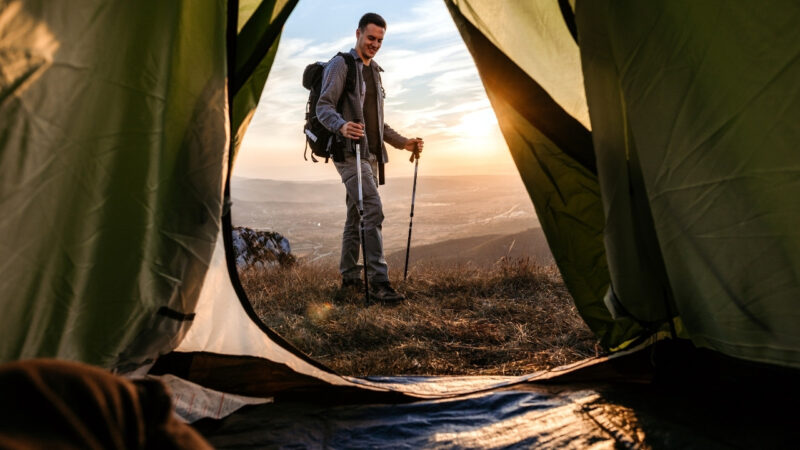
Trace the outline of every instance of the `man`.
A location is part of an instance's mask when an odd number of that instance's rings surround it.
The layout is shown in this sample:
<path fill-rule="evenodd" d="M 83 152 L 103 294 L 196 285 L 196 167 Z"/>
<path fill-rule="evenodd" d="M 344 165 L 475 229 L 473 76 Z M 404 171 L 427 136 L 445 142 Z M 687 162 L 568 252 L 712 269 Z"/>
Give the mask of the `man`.
<path fill-rule="evenodd" d="M 420 152 L 423 147 L 423 139 L 410 139 L 402 136 L 385 123 L 383 116 L 384 94 L 379 73 L 383 71 L 373 58 L 381 46 L 386 29 L 386 22 L 379 14 L 367 13 L 360 19 L 356 33 L 356 47 L 350 51 L 356 62 L 355 90 L 348 92 L 344 90 L 348 67 L 343 57 L 336 55 L 324 69 L 321 93 L 316 110 L 320 122 L 331 131 L 346 139 L 360 141 L 366 251 L 365 260 L 371 288 L 370 295 L 379 301 L 388 302 L 404 300 L 391 286 L 388 277 L 388 269 L 383 252 L 381 229 L 384 217 L 377 184 L 383 184 L 383 166 L 389 160 L 384 141 L 399 149 Z M 358 188 L 355 146 L 348 145 L 344 161 L 334 163 L 346 188 L 347 217 L 344 227 L 340 265 L 343 289 L 356 288 L 364 289 L 361 279 L 361 268 L 358 264 L 360 248 L 358 201 Z M 340 111 L 335 110 L 341 96 L 345 97 Z"/>

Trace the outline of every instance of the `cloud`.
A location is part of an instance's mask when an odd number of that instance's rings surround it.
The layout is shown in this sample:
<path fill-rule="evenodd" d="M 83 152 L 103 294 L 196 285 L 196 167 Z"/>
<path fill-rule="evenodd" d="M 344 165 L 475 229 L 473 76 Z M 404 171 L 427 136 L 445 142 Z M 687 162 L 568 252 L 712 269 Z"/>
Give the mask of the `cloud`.
<path fill-rule="evenodd" d="M 400 82 L 448 71 L 474 67 L 472 60 L 466 52 L 463 43 L 453 42 L 435 47 L 419 49 L 388 50 L 376 58 L 387 73 Z"/>
<path fill-rule="evenodd" d="M 300 51 L 295 54 L 292 54 L 292 57 L 300 59 L 302 61 L 326 61 L 328 60 L 339 51 L 344 51 L 352 48 L 355 42 L 355 37 L 351 35 L 349 36 L 341 37 L 330 42 L 317 43 L 316 45 L 307 45 Z M 305 62 L 301 65 L 305 66 Z"/>
<path fill-rule="evenodd" d="M 430 82 L 431 90 L 433 95 L 460 93 L 465 92 L 470 92 L 477 89 L 482 89 L 477 72 L 473 66 L 466 68 L 448 71 L 436 77 Z"/>
<path fill-rule="evenodd" d="M 429 43 L 436 39 L 452 39 L 455 31 L 455 36 L 457 36 L 457 30 L 446 8 L 442 7 L 433 7 L 428 3 L 423 2 L 410 8 L 412 18 L 406 21 L 389 24 L 387 31 L 391 31 L 392 35 L 397 35 L 413 43 L 422 42 Z"/>

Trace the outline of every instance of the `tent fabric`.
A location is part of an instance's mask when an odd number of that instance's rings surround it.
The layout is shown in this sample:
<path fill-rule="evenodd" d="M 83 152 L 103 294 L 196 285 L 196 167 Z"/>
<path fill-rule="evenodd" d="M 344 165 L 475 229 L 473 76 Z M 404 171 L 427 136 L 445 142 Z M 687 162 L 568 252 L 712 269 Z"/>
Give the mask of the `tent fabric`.
<path fill-rule="evenodd" d="M 176 348 L 195 316 L 194 311 L 221 227 L 223 185 L 228 165 L 229 126 L 234 128 L 237 146 L 255 107 L 275 55 L 280 29 L 296 1 L 241 1 L 239 37 L 234 46 L 238 88 L 229 117 L 226 99 L 227 90 L 226 3 L 185 2 L 124 4 L 86 1 L 61 5 L 41 1 L 13 2 L 1 12 L 0 53 L 4 59 L 0 94 L 0 166 L 0 200 L 7 211 L 18 211 L 0 223 L 0 233 L 21 238 L 2 243 L 6 276 L 0 284 L 5 306 L 0 323 L 7 331 L 0 345 L 0 361 L 39 356 L 64 358 L 127 370 Z"/>
<path fill-rule="evenodd" d="M 612 355 L 590 358 L 568 365 L 518 376 L 404 376 L 340 377 L 340 383 L 332 383 L 315 374 L 305 374 L 293 367 L 265 358 L 203 352 L 174 352 L 161 357 L 149 371 L 150 375 L 176 376 L 188 383 L 193 383 L 218 392 L 254 398 L 270 398 L 277 402 L 294 401 L 323 401 L 337 403 L 395 403 L 426 399 L 437 399 L 462 396 L 480 392 L 496 390 L 526 383 L 551 383 L 608 382 L 647 383 L 653 381 L 651 347 L 661 339 L 654 336 L 643 343 Z M 181 400 L 173 393 L 176 403 Z M 213 413 L 204 417 L 214 417 Z"/>
<path fill-rule="evenodd" d="M 653 324 L 669 320 L 676 315 L 671 292 L 659 245 L 654 231 L 652 214 L 639 164 L 638 151 L 634 141 L 631 137 L 624 108 L 620 103 L 621 95 L 606 95 L 603 99 L 591 97 L 596 127 L 591 135 L 595 144 L 604 217 L 604 241 L 611 282 L 606 301 L 613 303 L 617 314 L 627 315 L 641 322 Z M 585 26 L 580 35 L 582 55 L 587 74 L 587 82 L 597 83 L 601 76 L 606 86 L 612 86 L 616 89 L 616 79 L 611 71 L 598 69 L 595 60 L 609 56 L 611 51 L 602 45 L 608 41 L 597 36 L 600 32 Z M 595 90 L 589 93 L 598 95 Z"/>
<path fill-rule="evenodd" d="M 548 45 L 567 62 L 571 58 L 569 30 L 555 3 L 514 4 L 465 0 L 446 1 L 475 61 L 503 132 L 534 204 L 556 261 L 583 317 L 608 348 L 676 322 L 673 332 L 683 331 L 696 344 L 747 359 L 797 366 L 799 312 L 792 305 L 800 287 L 797 221 L 798 151 L 797 53 L 796 4 L 760 11 L 753 5 L 730 7 L 719 2 L 696 5 L 685 2 L 651 5 L 610 2 L 578 2 L 575 6 L 578 39 L 592 126 L 593 149 L 575 152 L 559 131 L 546 123 L 561 114 L 548 104 L 558 93 L 548 81 L 565 66 L 552 63 Z M 596 177 L 581 157 L 589 151 L 596 162 Z M 549 107 L 545 121 L 535 113 Z M 533 113 L 525 113 L 524 105 L 533 103 Z M 608 316 L 607 306 L 613 306 L 614 320 Z M 544 89 L 550 98 L 532 93 Z M 518 34 L 534 38 L 514 40 Z"/>
<path fill-rule="evenodd" d="M 468 397 L 401 404 L 378 403 L 359 405 L 336 404 L 319 402 L 290 402 L 247 407 L 221 421 L 204 420 L 193 425 L 216 448 L 271 448 L 275 447 L 328 448 L 652 448 L 790 448 L 800 437 L 792 418 L 775 407 L 776 398 L 742 397 L 731 391 L 705 393 L 677 388 L 665 390 L 645 385 L 571 385 L 555 387 L 524 385 L 502 391 L 476 394 Z"/>
<path fill-rule="evenodd" d="M 614 320 L 602 300 L 610 283 L 603 241 L 604 222 L 594 158 L 591 136 L 578 120 L 561 108 L 543 88 L 488 39 L 503 23 L 470 22 L 462 11 L 469 11 L 482 2 L 448 1 L 448 6 L 463 38 L 473 57 L 512 156 L 535 207 L 538 218 L 559 268 L 581 315 L 607 348 L 616 348 L 640 335 L 643 329 L 631 319 Z M 555 18 L 560 21 L 561 43 L 577 47 L 564 23 L 557 4 L 553 2 Z M 509 10 L 500 17 L 526 17 L 526 13 L 515 10 L 529 8 L 522 4 L 503 3 L 502 9 Z M 529 49 L 517 47 L 511 48 L 518 53 L 529 53 Z"/>
<path fill-rule="evenodd" d="M 217 448 L 290 446 L 309 447 L 400 447 L 493 448 L 586 446 L 651 447 L 728 448 L 732 446 L 780 448 L 798 440 L 800 433 L 793 425 L 793 416 L 785 413 L 784 404 L 794 404 L 800 397 L 796 371 L 724 357 L 719 353 L 693 347 L 685 341 L 661 340 L 588 363 L 584 361 L 551 373 L 549 378 L 537 378 L 467 395 L 419 401 L 324 388 L 279 393 L 268 406 L 245 407 L 223 420 L 201 420 L 192 424 Z M 438 384 L 460 378 L 460 383 L 479 382 L 483 377 L 399 377 L 368 377 L 387 386 Z"/>
<path fill-rule="evenodd" d="M 268 335 L 259 325 L 258 319 L 248 315 L 240 297 L 234 289 L 230 278 L 221 234 L 218 239 L 207 277 L 199 297 L 196 312 L 197 318 L 181 342 L 173 351 L 180 353 L 208 352 L 223 355 L 237 355 L 264 359 L 289 368 L 289 372 L 281 372 L 282 376 L 293 372 L 303 376 L 309 376 L 333 385 L 350 384 L 326 369 L 322 369 L 309 358 L 300 356 Z M 234 377 L 230 382 L 237 382 Z"/>
<path fill-rule="evenodd" d="M 619 442 L 620 447 L 635 446 L 635 434 L 622 433 L 615 429 L 607 431 L 588 414 L 575 414 L 576 409 L 596 407 L 595 414 L 602 416 L 601 395 L 589 389 L 552 395 L 546 392 L 517 391 L 482 394 L 463 399 L 417 402 L 409 404 L 374 404 L 353 406 L 286 403 L 248 408 L 218 423 L 199 422 L 195 425 L 216 448 L 240 448 L 247 446 L 262 448 L 282 447 L 315 448 L 551 448 L 571 447 L 581 448 L 604 444 L 610 447 Z"/>
<path fill-rule="evenodd" d="M 632 448 L 664 447 L 669 448 L 785 448 L 800 438 L 794 415 L 785 413 L 786 407 L 800 400 L 796 371 L 724 357 L 719 353 L 693 347 L 685 341 L 665 340 L 638 351 L 625 351 L 626 356 L 609 358 L 602 363 L 568 370 L 556 383 L 519 383 L 499 389 L 451 398 L 411 402 L 392 402 L 314 393 L 304 396 L 277 398 L 271 404 L 245 407 L 223 420 L 202 420 L 192 424 L 217 448 L 292 446 L 304 447 L 513 448 L 613 447 Z M 417 377 L 384 377 L 382 382 L 399 385 L 418 382 Z M 614 378 L 614 371 L 629 377 Z"/>
<path fill-rule="evenodd" d="M 233 158 L 239 149 L 248 125 L 253 116 L 275 57 L 280 39 L 280 32 L 286 20 L 296 4 L 297 0 L 268 1 L 264 0 L 239 0 L 238 29 L 236 48 L 236 59 L 234 97 L 232 110 Z"/>
<path fill-rule="evenodd" d="M 185 422 L 190 424 L 204 418 L 220 419 L 228 416 L 245 406 L 250 405 L 266 404 L 275 400 L 270 397 L 249 397 L 213 390 L 188 381 L 171 374 L 159 375 L 147 375 L 138 379 L 152 380 L 162 383 L 167 389 L 170 394 L 173 407 L 173 415 Z"/>
<path fill-rule="evenodd" d="M 327 398 L 368 399 L 391 401 L 450 397 L 491 390 L 522 383 L 573 382 L 597 380 L 636 382 L 650 382 L 652 377 L 642 373 L 640 361 L 636 359 L 646 349 L 668 336 L 659 334 L 651 336 L 637 345 L 611 355 L 589 358 L 568 365 L 518 376 L 459 376 L 437 377 L 402 377 L 402 382 L 398 382 L 396 377 L 358 377 L 342 376 L 303 361 L 304 358 L 291 357 L 291 353 L 283 349 L 284 354 L 279 353 L 265 356 L 261 353 L 236 352 L 228 346 L 218 353 L 207 350 L 194 350 L 181 347 L 176 351 L 159 358 L 148 372 L 155 375 L 173 374 L 186 380 L 215 390 L 253 397 L 275 397 L 296 399 L 303 396 L 323 395 Z M 225 321 L 232 316 L 224 316 Z"/>
<path fill-rule="evenodd" d="M 0 48 L 4 59 L 0 89 L 0 204 L 6 213 L 0 223 L 3 259 L 2 298 L 0 361 L 38 356 L 58 357 L 109 367 L 171 350 L 189 325 L 218 231 L 221 209 L 222 167 L 226 144 L 224 8 L 223 3 L 78 1 L 67 2 L 9 1 L 2 9 Z"/>
<path fill-rule="evenodd" d="M 619 271 L 614 287 L 624 308 L 642 319 L 657 319 L 659 303 L 675 309 L 694 343 L 735 357 L 800 368 L 800 309 L 796 308 L 800 297 L 800 158 L 796 143 L 800 142 L 800 28 L 800 4 L 782 1 L 769 7 L 748 3 L 672 1 L 655 3 L 593 1 L 576 4 L 576 18 L 607 223 L 606 247 L 615 250 L 611 272 Z M 663 256 L 665 287 L 656 275 L 656 265 L 631 257 L 630 229 L 640 231 L 647 242 L 636 241 L 636 251 L 650 250 Z M 618 202 L 627 195 L 626 177 L 632 178 L 636 198 Z M 644 289 L 634 286 L 637 276 L 651 278 L 652 285 Z M 662 292 L 675 298 L 664 303 Z"/>
<path fill-rule="evenodd" d="M 558 105 L 587 128 L 591 127 L 583 82 L 579 50 L 565 23 L 558 1 L 504 2 L 473 0 L 449 0 L 445 2 L 456 7 L 460 15 L 479 30 L 484 37 L 513 63 L 544 88 Z"/>

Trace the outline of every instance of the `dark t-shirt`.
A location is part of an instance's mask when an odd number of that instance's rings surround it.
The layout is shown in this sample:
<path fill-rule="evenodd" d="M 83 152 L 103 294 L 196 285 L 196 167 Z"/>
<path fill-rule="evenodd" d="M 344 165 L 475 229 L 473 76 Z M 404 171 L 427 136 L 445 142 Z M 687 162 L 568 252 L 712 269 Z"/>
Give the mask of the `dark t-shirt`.
<path fill-rule="evenodd" d="M 377 156 L 380 161 L 381 157 L 381 150 L 380 133 L 378 127 L 377 94 L 376 84 L 374 74 L 373 67 L 364 65 L 362 70 L 363 78 L 366 85 L 366 89 L 363 109 L 367 139 L 369 147 L 369 151 Z"/>

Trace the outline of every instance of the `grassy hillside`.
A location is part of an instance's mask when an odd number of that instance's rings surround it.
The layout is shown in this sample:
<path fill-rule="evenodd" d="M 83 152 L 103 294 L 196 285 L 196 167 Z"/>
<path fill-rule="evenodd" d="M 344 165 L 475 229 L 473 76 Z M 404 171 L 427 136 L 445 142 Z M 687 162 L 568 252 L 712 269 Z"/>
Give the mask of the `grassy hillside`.
<path fill-rule="evenodd" d="M 428 263 L 442 266 L 453 265 L 466 261 L 481 267 L 490 267 L 503 258 L 514 260 L 527 257 L 538 264 L 553 264 L 553 258 L 541 228 L 531 228 L 521 232 L 509 234 L 495 234 L 447 240 L 443 242 L 424 245 L 413 245 L 410 252 L 409 262 L 410 270 L 414 271 L 419 263 Z M 386 258 L 390 266 L 402 268 L 405 262 L 406 248 L 390 253 Z"/>
<path fill-rule="evenodd" d="M 525 259 L 502 260 L 492 267 L 428 265 L 415 267 L 413 279 L 393 283 L 408 299 L 396 305 L 365 305 L 360 295 L 343 296 L 338 289 L 339 277 L 335 267 L 301 263 L 289 268 L 247 269 L 240 273 L 243 284 L 257 312 L 264 322 L 300 349 L 342 374 L 357 376 L 407 374 L 432 375 L 455 374 L 521 374 L 565 364 L 596 354 L 595 338 L 579 317 L 555 266 L 539 266 Z"/>

